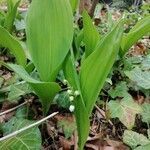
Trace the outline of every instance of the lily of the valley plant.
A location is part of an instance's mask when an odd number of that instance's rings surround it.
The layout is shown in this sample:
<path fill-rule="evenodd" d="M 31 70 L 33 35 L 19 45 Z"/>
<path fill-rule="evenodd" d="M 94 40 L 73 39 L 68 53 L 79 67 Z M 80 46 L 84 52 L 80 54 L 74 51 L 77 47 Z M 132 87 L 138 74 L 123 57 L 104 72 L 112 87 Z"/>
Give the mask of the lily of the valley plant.
<path fill-rule="evenodd" d="M 79 149 L 82 150 L 89 134 L 90 122 L 89 118 L 100 91 L 102 88 L 120 50 L 120 54 L 124 55 L 125 53 L 133 44 L 150 30 L 148 21 L 150 17 L 143 19 L 127 34 L 123 35 L 123 20 L 119 21 L 111 30 L 108 34 L 103 37 L 100 36 L 93 24 L 91 19 L 86 11 L 83 12 L 83 29 L 80 36 L 85 45 L 85 51 L 82 58 L 79 71 L 77 72 L 75 65 L 76 57 L 75 59 L 76 51 L 79 51 L 78 46 L 79 44 L 77 39 L 73 39 L 76 46 L 76 50 L 72 48 L 73 34 L 73 13 L 76 7 L 71 8 L 69 0 L 33 0 L 28 12 L 26 20 L 26 34 L 29 57 L 27 58 L 25 54 L 25 51 L 19 41 L 7 32 L 5 28 L 0 27 L 0 44 L 9 48 L 16 57 L 16 59 L 19 65 L 9 64 L 9 67 L 13 70 L 23 79 L 30 84 L 34 91 L 39 97 L 43 107 L 43 111 L 46 116 L 54 97 L 61 89 L 58 83 L 55 82 L 58 72 L 63 69 L 65 77 L 71 89 L 75 91 L 75 97 L 72 98 L 74 107 L 78 133 L 78 141 Z M 27 59 L 29 59 L 39 74 L 40 80 L 33 79 L 28 72 L 28 68 Z M 71 3 L 73 7 L 76 3 Z M 131 40 L 131 36 L 135 38 Z"/>

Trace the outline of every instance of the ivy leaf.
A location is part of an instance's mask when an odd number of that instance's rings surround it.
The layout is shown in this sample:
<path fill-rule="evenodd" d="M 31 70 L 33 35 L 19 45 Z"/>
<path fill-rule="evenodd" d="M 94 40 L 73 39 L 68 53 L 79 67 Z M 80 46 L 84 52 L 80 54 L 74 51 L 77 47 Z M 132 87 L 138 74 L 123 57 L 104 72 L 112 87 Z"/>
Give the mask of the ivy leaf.
<path fill-rule="evenodd" d="M 119 118 L 120 121 L 129 129 L 130 129 L 134 126 L 135 118 L 136 114 L 140 113 L 142 109 L 141 108 L 139 105 L 132 100 L 132 97 L 127 97 L 123 98 L 120 102 L 118 101 L 110 101 L 108 104 L 108 105 L 111 115 L 112 118 Z"/>
<path fill-rule="evenodd" d="M 22 96 L 31 92 L 32 92 L 32 91 L 28 84 L 25 82 L 26 83 L 22 83 L 18 85 L 11 85 L 10 88 L 10 92 L 8 94 L 8 100 L 11 101 L 17 101 L 20 97 L 21 96 Z"/>
<path fill-rule="evenodd" d="M 134 68 L 133 70 L 129 71 L 125 71 L 125 73 L 129 78 L 130 79 L 133 81 L 139 86 L 145 89 L 150 89 L 150 71 L 143 71 L 138 67 Z"/>
<path fill-rule="evenodd" d="M 58 106 L 65 108 L 70 108 L 68 107 L 72 104 L 71 103 L 69 99 L 69 96 L 67 92 L 61 92 L 63 93 L 59 93 L 55 98 L 56 102 L 57 102 Z"/>
<path fill-rule="evenodd" d="M 145 145 L 141 146 L 140 146 L 134 149 L 135 150 L 150 150 L 150 144 Z"/>
<path fill-rule="evenodd" d="M 142 117 L 142 121 L 148 123 L 150 123 L 150 104 L 146 103 L 145 102 L 142 106 L 143 111 L 142 111 L 141 115 Z"/>
<path fill-rule="evenodd" d="M 76 126 L 75 122 L 63 119 L 64 120 L 60 120 L 58 123 L 58 127 L 60 128 L 61 127 L 63 129 L 65 136 L 66 139 L 70 138 L 75 130 L 76 130 Z"/>
<path fill-rule="evenodd" d="M 120 97 L 124 97 L 129 96 L 128 89 L 126 82 L 121 82 L 118 84 L 117 85 L 115 88 L 116 89 L 110 89 L 109 91 L 109 95 L 113 98 Z"/>
<path fill-rule="evenodd" d="M 142 69 L 146 70 L 150 69 L 150 55 L 147 55 L 145 59 L 143 60 L 142 64 L 141 68 L 142 66 Z"/>
<path fill-rule="evenodd" d="M 41 148 L 41 137 L 40 132 L 37 126 L 27 130 L 26 131 L 19 134 L 15 136 L 4 141 L 0 142 L 0 149 L 9 149 L 14 150 L 18 149 L 27 150 L 33 150 L 37 149 L 37 150 Z M 15 117 L 8 122 L 4 124 L 2 128 L 4 133 L 4 135 L 8 134 L 17 130 L 21 128 L 29 125 L 34 122 L 24 119 L 18 119 Z"/>
<path fill-rule="evenodd" d="M 125 130 L 123 137 L 123 142 L 128 145 L 132 148 L 136 148 L 136 150 L 139 149 L 137 150 L 142 150 L 138 148 L 140 147 L 136 147 L 139 145 L 143 146 L 146 145 L 150 145 L 150 140 L 146 139 L 148 138 L 143 135 L 138 133 L 137 133 L 133 131 L 127 130 Z M 147 149 L 142 149 L 145 150 Z"/>
<path fill-rule="evenodd" d="M 26 25 L 25 26 L 25 22 L 22 18 L 21 20 L 16 20 L 15 22 L 15 26 L 17 31 L 24 30 Z"/>

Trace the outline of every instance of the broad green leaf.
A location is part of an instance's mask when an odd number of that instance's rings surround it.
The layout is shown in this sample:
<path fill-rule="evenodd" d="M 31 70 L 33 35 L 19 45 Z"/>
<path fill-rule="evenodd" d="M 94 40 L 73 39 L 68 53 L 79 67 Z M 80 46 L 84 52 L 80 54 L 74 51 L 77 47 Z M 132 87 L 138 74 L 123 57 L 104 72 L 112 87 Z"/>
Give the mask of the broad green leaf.
<path fill-rule="evenodd" d="M 46 82 L 49 81 L 54 81 L 59 70 L 59 69 L 63 62 L 68 52 L 72 42 L 73 36 L 73 17 L 71 8 L 69 0 L 43 0 L 45 1 L 38 0 L 34 0 L 31 4 L 27 17 L 27 25 L 26 29 L 27 39 L 27 43 L 32 60 L 36 68 L 39 73 L 41 80 Z"/>
<path fill-rule="evenodd" d="M 8 0 L 8 12 L 5 19 L 4 26 L 9 32 L 12 32 L 14 21 L 17 13 L 17 9 L 21 0 L 18 0 L 14 5 L 12 1 L 13 0 Z"/>
<path fill-rule="evenodd" d="M 85 57 L 88 57 L 95 49 L 95 48 L 97 45 L 100 39 L 100 36 L 97 30 L 92 21 L 92 20 L 86 11 L 84 9 L 82 16 L 83 14 L 83 37 L 84 35 L 83 40 L 85 44 Z"/>
<path fill-rule="evenodd" d="M 19 134 L 2 142 L 0 142 L 0 149 L 3 150 L 18 150 L 16 149 L 25 150 L 37 150 L 41 149 L 42 140 L 41 139 L 41 135 L 39 130 L 38 127 L 33 127 L 33 128 L 26 130 L 26 131 Z M 10 121 L 5 124 L 4 125 L 3 129 L 4 133 L 4 135 L 8 134 L 24 127 L 29 125 L 34 122 L 28 120 L 22 119 L 18 119 L 14 117 Z"/>
<path fill-rule="evenodd" d="M 78 136 L 78 142 L 79 150 L 83 150 L 84 145 L 86 142 L 89 134 L 90 126 L 89 113 L 88 115 L 87 109 L 86 109 L 82 99 L 80 98 L 82 97 L 78 97 L 74 100 L 75 108 L 75 114 L 77 126 Z"/>
<path fill-rule="evenodd" d="M 81 67 L 80 78 L 81 92 L 82 90 L 83 97 L 88 114 L 90 115 L 97 98 L 99 93 L 102 88 L 109 73 L 117 56 L 119 50 L 121 38 L 122 38 L 123 28 L 122 29 L 123 24 L 122 21 L 114 27 L 112 31 L 105 36 L 100 42 L 93 53 L 84 61 Z"/>
<path fill-rule="evenodd" d="M 121 43 L 121 54 L 124 55 L 132 46 L 133 45 L 140 39 L 145 35 L 149 34 L 150 32 L 150 16 L 146 16 L 148 17 L 145 17 L 139 21 L 137 23 L 130 31 L 130 32 L 124 35 Z"/>
<path fill-rule="evenodd" d="M 134 125 L 135 121 L 135 117 L 137 113 L 138 114 L 142 112 L 142 110 L 140 106 L 132 100 L 132 97 L 128 97 L 126 98 L 127 97 L 123 98 L 119 103 L 119 101 L 115 101 L 111 100 L 108 104 L 108 105 L 110 112 L 112 118 L 119 118 L 120 121 L 129 129 L 131 129 Z"/>
<path fill-rule="evenodd" d="M 150 140 L 146 139 L 148 138 L 143 135 L 130 130 L 125 130 L 123 137 L 123 142 L 128 145 L 132 148 L 134 148 L 140 145 L 145 145 L 150 144 Z M 147 149 L 142 149 L 145 150 Z"/>
<path fill-rule="evenodd" d="M 72 8 L 73 14 L 75 12 L 78 6 L 79 2 L 79 0 L 70 0 L 70 3 Z"/>
<path fill-rule="evenodd" d="M 39 97 L 43 107 L 44 114 L 46 114 L 48 112 L 50 105 L 52 102 L 55 96 L 60 90 L 60 88 L 58 84 L 54 82 L 42 82 L 34 79 L 29 76 L 29 75 L 22 66 L 11 64 L 9 64 L 9 67 L 13 69 L 12 70 L 16 72 L 22 79 L 29 83 L 35 92 Z"/>
<path fill-rule="evenodd" d="M 9 33 L 9 32 L 2 27 L 0 25 L 0 45 L 2 45 L 4 47 L 8 48 L 14 56 L 15 56 L 18 63 L 19 64 L 25 67 L 26 63 L 26 56 L 24 50 L 21 45 L 19 41 L 16 39 L 10 34 Z"/>
<path fill-rule="evenodd" d="M 85 105 L 80 88 L 79 80 L 74 63 L 75 63 L 75 61 L 72 53 L 69 53 L 64 64 L 64 72 L 65 76 L 68 81 L 70 86 L 73 87 L 74 90 L 79 90 L 80 92 L 80 96 L 76 97 L 74 101 L 75 109 L 75 115 L 77 127 L 78 133 L 78 142 L 79 150 L 83 150 L 84 144 L 86 143 L 89 132 L 90 127 L 90 123 L 89 116 L 85 107 Z"/>
<path fill-rule="evenodd" d="M 75 70 L 75 66 L 74 66 L 72 61 L 71 58 L 70 53 L 69 53 L 66 58 L 64 62 L 63 68 L 65 77 L 68 81 L 70 85 L 74 88 L 75 91 L 77 87 L 76 83 L 76 80 L 74 72 Z"/>
<path fill-rule="evenodd" d="M 150 104 L 148 103 L 144 103 L 142 106 L 143 111 L 142 111 L 141 115 L 142 117 L 142 121 L 148 123 L 150 123 Z"/>
<path fill-rule="evenodd" d="M 133 70 L 129 71 L 125 71 L 126 76 L 130 78 L 129 79 L 133 81 L 139 86 L 145 89 L 150 89 L 150 71 L 149 70 L 145 71 L 143 71 L 138 67 L 134 68 Z"/>

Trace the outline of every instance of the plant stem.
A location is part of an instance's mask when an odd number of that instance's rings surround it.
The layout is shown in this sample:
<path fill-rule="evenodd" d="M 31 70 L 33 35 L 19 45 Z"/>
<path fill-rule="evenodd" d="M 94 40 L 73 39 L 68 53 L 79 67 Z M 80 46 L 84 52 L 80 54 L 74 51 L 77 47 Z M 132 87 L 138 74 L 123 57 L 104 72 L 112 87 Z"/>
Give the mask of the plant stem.
<path fill-rule="evenodd" d="M 58 114 L 58 112 L 55 112 L 50 115 L 32 124 L 23 128 L 21 128 L 21 129 L 16 131 L 1 138 L 0 137 L 0 142 L 8 139 L 13 137 L 14 136 L 15 136 L 31 128 L 36 126 L 49 119 Z"/>

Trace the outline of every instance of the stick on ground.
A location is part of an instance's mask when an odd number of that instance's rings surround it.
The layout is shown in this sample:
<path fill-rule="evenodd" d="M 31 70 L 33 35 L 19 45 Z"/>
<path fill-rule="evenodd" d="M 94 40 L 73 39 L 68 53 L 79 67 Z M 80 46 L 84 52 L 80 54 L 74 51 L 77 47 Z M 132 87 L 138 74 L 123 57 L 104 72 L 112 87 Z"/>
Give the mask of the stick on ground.
<path fill-rule="evenodd" d="M 16 131 L 1 138 L 0 137 L 0 142 L 1 142 L 10 138 L 12 138 L 12 137 L 17 135 L 31 128 L 36 126 L 49 119 L 53 117 L 59 113 L 57 112 L 55 112 L 50 115 L 32 124 L 23 128 L 21 128 L 21 129 Z"/>

